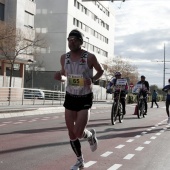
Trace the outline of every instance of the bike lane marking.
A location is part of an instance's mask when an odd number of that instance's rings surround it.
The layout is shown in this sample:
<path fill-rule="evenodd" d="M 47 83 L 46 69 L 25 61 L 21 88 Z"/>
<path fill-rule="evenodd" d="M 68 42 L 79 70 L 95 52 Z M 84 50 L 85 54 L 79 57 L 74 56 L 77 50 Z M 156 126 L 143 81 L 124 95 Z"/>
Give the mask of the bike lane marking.
<path fill-rule="evenodd" d="M 135 139 L 130 139 L 125 142 L 133 142 L 134 140 Z"/>
<path fill-rule="evenodd" d="M 103 154 L 99 156 L 103 157 L 106 157 L 113 153 L 113 152 L 108 151 Z"/>
<path fill-rule="evenodd" d="M 106 170 L 116 170 L 122 166 L 122 164 L 115 164 L 108 169 Z"/>
<path fill-rule="evenodd" d="M 119 145 L 114 148 L 116 148 L 120 149 L 124 147 L 126 145 Z"/>
<path fill-rule="evenodd" d="M 84 167 L 87 168 L 95 164 L 96 163 L 98 162 L 96 161 L 90 161 L 86 163 L 85 163 Z"/>
<path fill-rule="evenodd" d="M 123 159 L 129 160 L 135 156 L 135 154 L 130 154 L 126 155 Z"/>

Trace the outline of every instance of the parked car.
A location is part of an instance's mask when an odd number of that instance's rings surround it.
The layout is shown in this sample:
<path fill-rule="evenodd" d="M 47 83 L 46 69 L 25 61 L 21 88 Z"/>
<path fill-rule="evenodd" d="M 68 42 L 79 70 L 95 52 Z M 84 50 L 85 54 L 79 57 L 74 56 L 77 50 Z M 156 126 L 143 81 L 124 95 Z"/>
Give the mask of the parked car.
<path fill-rule="evenodd" d="M 45 95 L 43 91 L 41 90 L 36 90 L 24 89 L 24 98 L 27 99 L 37 99 L 35 98 L 40 99 L 44 99 L 45 97 Z"/>

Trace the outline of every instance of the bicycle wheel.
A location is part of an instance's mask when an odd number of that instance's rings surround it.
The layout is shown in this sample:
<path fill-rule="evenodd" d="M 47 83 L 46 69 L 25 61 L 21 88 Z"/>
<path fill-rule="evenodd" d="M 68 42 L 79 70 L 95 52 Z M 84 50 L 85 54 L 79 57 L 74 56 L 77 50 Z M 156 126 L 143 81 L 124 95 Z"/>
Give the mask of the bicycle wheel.
<path fill-rule="evenodd" d="M 137 116 L 140 120 L 141 116 L 141 107 L 142 109 L 141 105 L 142 107 L 141 103 L 142 104 L 140 100 L 138 103 Z"/>
<path fill-rule="evenodd" d="M 145 117 L 145 104 L 143 100 L 142 102 L 142 113 L 144 119 Z"/>
<path fill-rule="evenodd" d="M 119 123 L 122 123 L 123 122 L 123 118 L 124 118 L 122 105 L 123 104 L 119 103 L 118 110 L 119 119 Z"/>
<path fill-rule="evenodd" d="M 114 102 L 112 107 L 111 114 L 111 121 L 112 125 L 115 125 L 117 119 L 117 115 L 116 110 L 117 104 L 115 103 Z"/>

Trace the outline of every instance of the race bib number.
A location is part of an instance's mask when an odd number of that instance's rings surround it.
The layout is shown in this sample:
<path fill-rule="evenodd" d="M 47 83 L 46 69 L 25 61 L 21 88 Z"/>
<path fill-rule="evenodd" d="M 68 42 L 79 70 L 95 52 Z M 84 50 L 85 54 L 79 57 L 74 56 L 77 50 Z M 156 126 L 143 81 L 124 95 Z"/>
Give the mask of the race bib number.
<path fill-rule="evenodd" d="M 116 85 L 121 86 L 125 86 L 127 84 L 127 80 L 125 79 L 117 79 L 116 84 Z"/>
<path fill-rule="evenodd" d="M 135 87 L 137 89 L 142 89 L 143 85 L 142 87 L 142 84 L 136 84 Z"/>
<path fill-rule="evenodd" d="M 72 86 L 84 86 L 84 80 L 83 75 L 75 75 L 72 74 L 68 75 L 68 84 Z"/>

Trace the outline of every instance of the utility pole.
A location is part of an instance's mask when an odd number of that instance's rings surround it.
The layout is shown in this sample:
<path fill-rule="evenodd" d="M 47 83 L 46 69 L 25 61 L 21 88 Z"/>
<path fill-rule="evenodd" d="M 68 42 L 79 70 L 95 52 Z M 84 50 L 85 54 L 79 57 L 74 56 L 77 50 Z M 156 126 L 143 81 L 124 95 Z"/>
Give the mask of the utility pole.
<path fill-rule="evenodd" d="M 163 88 L 165 85 L 165 76 L 166 72 L 165 74 L 165 69 L 168 69 L 166 68 L 165 68 L 165 64 L 166 62 L 170 62 L 170 61 L 166 61 L 165 47 L 165 42 L 164 44 L 164 54 L 163 61 L 154 61 L 157 62 L 163 62 Z"/>

